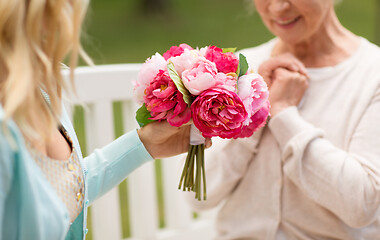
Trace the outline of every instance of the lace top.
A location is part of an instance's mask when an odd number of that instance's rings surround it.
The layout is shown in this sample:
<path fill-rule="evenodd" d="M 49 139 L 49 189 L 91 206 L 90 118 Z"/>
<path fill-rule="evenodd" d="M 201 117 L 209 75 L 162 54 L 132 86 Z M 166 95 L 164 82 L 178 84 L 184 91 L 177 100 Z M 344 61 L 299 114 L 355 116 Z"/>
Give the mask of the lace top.
<path fill-rule="evenodd" d="M 32 157 L 35 161 L 42 171 L 46 178 L 55 190 L 58 196 L 66 206 L 69 213 L 71 224 L 83 209 L 83 202 L 84 184 L 82 172 L 77 153 L 72 143 L 71 139 L 63 127 L 60 130 L 70 144 L 72 151 L 70 157 L 66 160 L 58 160 L 50 158 L 36 150 L 30 143 L 27 143 L 27 147 Z"/>

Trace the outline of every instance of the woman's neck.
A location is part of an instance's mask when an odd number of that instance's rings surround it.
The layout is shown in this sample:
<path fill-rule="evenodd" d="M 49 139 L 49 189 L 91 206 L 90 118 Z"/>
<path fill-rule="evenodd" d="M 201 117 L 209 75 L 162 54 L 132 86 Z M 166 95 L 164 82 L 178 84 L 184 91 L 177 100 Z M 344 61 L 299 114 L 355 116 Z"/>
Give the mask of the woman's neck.
<path fill-rule="evenodd" d="M 291 53 L 297 57 L 307 67 L 314 68 L 330 66 L 336 65 L 348 58 L 356 51 L 360 43 L 359 38 L 341 25 L 333 9 L 331 11 L 323 22 L 318 31 L 308 38 L 302 41 L 295 43 L 289 43 L 285 42 L 280 39 L 276 44 L 271 55 L 278 55 L 284 53 Z"/>

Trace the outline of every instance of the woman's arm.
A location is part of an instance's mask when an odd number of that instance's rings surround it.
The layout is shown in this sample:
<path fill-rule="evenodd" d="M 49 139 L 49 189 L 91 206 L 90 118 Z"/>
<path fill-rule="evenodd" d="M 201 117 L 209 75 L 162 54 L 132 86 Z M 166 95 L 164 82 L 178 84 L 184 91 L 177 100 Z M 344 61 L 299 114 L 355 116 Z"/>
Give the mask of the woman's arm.
<path fill-rule="evenodd" d="M 262 68 L 271 73 L 269 84 L 272 118 L 269 123 L 269 128 L 278 142 L 281 149 L 284 173 L 314 201 L 328 209 L 350 226 L 355 227 L 364 227 L 380 215 L 380 138 L 380 89 L 377 90 L 363 115 L 350 140 L 348 148 L 343 150 L 324 138 L 324 132 L 306 121 L 298 114 L 297 106 L 301 100 L 308 85 L 306 76 L 300 72 L 295 72 L 286 67 L 281 66 L 287 61 L 298 61 L 293 57 L 288 55 L 280 61 L 276 57 L 263 64 Z"/>
<path fill-rule="evenodd" d="M 106 146 L 100 149 L 97 149 L 84 159 L 83 163 L 87 171 L 88 197 L 90 203 L 106 193 L 122 181 L 134 170 L 143 164 L 153 159 L 146 150 L 139 138 L 136 129 L 125 134 Z"/>
<path fill-rule="evenodd" d="M 84 159 L 84 164 L 88 171 L 88 185 L 89 201 L 91 202 L 114 187 L 127 177 L 130 173 L 143 164 L 154 159 L 173 156 L 187 151 L 189 143 L 189 125 L 185 125 L 181 127 L 172 127 L 165 121 L 161 122 L 154 122 L 147 125 L 137 131 L 135 130 L 127 133 L 103 148 L 95 150 L 93 153 Z M 211 142 L 208 140 L 208 146 Z"/>
<path fill-rule="evenodd" d="M 323 137 L 323 131 L 306 122 L 298 113 L 296 107 L 289 108 L 280 113 L 269 122 L 269 127 L 281 147 L 285 174 L 314 201 L 328 209 L 339 217 L 348 225 L 354 227 L 362 227 L 372 222 L 380 213 L 380 136 L 380 89 L 378 89 L 351 138 L 349 146 L 347 150 L 340 149 Z"/>

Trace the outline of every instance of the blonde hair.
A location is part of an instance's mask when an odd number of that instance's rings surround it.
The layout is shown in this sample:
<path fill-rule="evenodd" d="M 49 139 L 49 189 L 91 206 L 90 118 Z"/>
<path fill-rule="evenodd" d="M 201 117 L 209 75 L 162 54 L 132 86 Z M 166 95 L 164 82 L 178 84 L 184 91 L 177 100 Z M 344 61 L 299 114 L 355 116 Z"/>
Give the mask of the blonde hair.
<path fill-rule="evenodd" d="M 57 126 L 61 112 L 61 92 L 68 89 L 61 75 L 61 64 L 67 56 L 71 70 L 71 79 L 73 79 L 73 70 L 77 64 L 79 54 L 85 56 L 80 44 L 80 35 L 82 23 L 88 6 L 88 0 L 0 0 L 0 74 L 0 102 L 3 106 L 6 120 L 12 118 L 26 137 L 36 139 L 40 137 L 49 137 L 52 129 Z M 48 105 L 41 93 L 41 89 L 49 95 L 50 102 Z"/>

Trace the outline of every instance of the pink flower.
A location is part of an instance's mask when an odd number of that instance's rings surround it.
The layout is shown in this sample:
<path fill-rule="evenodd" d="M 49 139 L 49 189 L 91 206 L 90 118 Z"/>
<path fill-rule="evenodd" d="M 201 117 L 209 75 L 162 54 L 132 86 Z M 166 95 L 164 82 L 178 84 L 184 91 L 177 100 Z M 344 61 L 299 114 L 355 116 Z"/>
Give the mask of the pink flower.
<path fill-rule="evenodd" d="M 200 57 L 199 53 L 195 50 L 191 50 L 185 49 L 183 53 L 179 56 L 173 57 L 171 57 L 169 61 L 171 61 L 174 65 L 175 69 L 179 75 L 180 77 L 184 71 L 191 68 L 196 60 Z"/>
<path fill-rule="evenodd" d="M 163 58 L 164 56 L 165 60 L 167 60 L 172 57 L 180 56 L 184 51 L 185 49 L 192 50 L 194 49 L 190 46 L 186 44 L 181 44 L 178 46 L 172 46 L 168 51 L 163 54 Z"/>
<path fill-rule="evenodd" d="M 222 138 L 232 138 L 240 134 L 244 122 L 248 116 L 243 104 L 238 95 L 233 92 L 219 88 L 212 88 L 204 91 L 196 98 L 191 107 L 194 125 L 201 131 L 204 137 L 211 137 L 218 136 Z"/>
<path fill-rule="evenodd" d="M 184 102 L 182 94 L 178 91 L 174 83 L 171 79 L 167 71 L 160 70 L 158 74 L 152 80 L 146 90 L 146 94 L 144 97 L 144 101 L 146 105 L 147 109 L 152 115 L 152 120 L 157 120 L 161 121 L 166 119 L 172 126 L 178 127 L 186 123 L 190 120 L 191 116 L 191 112 L 186 103 Z"/>
<path fill-rule="evenodd" d="M 167 63 L 163 57 L 158 53 L 157 53 L 148 59 L 146 61 L 142 66 L 138 74 L 138 80 L 133 83 L 134 85 L 134 95 L 135 99 L 138 103 L 142 103 L 144 102 L 145 90 L 149 85 L 149 84 L 153 78 L 157 75 L 160 70 L 165 70 L 167 66 Z"/>
<path fill-rule="evenodd" d="M 239 61 L 236 55 L 231 52 L 223 53 L 223 50 L 214 46 L 210 46 L 206 51 L 205 56 L 205 58 L 215 63 L 217 68 L 219 72 L 228 73 L 232 72 L 236 72 L 238 67 Z"/>
<path fill-rule="evenodd" d="M 250 119 L 250 122 L 248 126 L 244 126 L 240 134 L 236 136 L 234 136 L 235 140 L 237 138 L 241 138 L 248 137 L 252 136 L 254 132 L 255 132 L 262 127 L 265 126 L 267 118 L 268 118 L 270 109 L 270 104 L 268 99 L 264 104 L 264 106 L 257 111 Z"/>
<path fill-rule="evenodd" d="M 218 73 L 215 78 L 216 82 L 215 86 L 223 88 L 230 91 L 236 92 L 236 89 L 237 81 L 236 77 L 229 75 L 227 75 L 223 73 Z"/>
<path fill-rule="evenodd" d="M 247 111 L 249 116 L 245 125 L 249 124 L 251 116 L 257 112 L 265 104 L 268 99 L 269 95 L 268 89 L 265 82 L 262 77 L 258 74 L 246 74 L 248 75 L 241 76 L 238 81 L 238 95 L 242 100 Z"/>
<path fill-rule="evenodd" d="M 215 86 L 216 82 L 215 77 L 217 74 L 217 69 L 214 63 L 208 60 L 203 57 L 199 57 L 193 65 L 191 69 L 185 70 L 182 74 L 182 81 L 184 85 L 189 91 L 192 95 L 199 95 L 203 91 L 214 86 Z"/>

